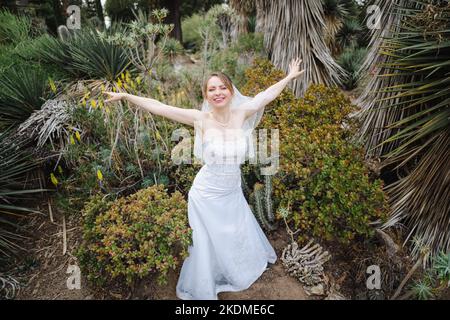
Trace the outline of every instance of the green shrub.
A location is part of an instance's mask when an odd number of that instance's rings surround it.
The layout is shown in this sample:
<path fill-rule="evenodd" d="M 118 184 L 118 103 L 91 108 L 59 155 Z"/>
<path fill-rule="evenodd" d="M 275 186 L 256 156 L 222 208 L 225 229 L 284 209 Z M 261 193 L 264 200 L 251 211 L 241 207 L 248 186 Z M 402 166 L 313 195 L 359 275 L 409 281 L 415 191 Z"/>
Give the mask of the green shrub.
<path fill-rule="evenodd" d="M 291 214 L 287 219 L 296 229 L 301 227 L 300 240 L 310 236 L 319 237 L 326 240 L 338 239 L 345 244 L 358 236 L 369 237 L 373 235 L 372 222 L 385 220 L 387 212 L 387 204 L 380 180 L 370 181 L 369 171 L 364 162 L 363 150 L 350 141 L 356 125 L 348 118 L 348 114 L 354 110 L 348 99 L 336 88 L 328 88 L 322 85 L 312 85 L 302 99 L 296 99 L 290 91 L 286 90 L 268 107 L 261 125 L 265 128 L 280 128 L 280 169 L 273 182 L 275 200 L 281 207 L 289 207 Z M 244 94 L 254 94 L 267 87 L 282 77 L 283 73 L 274 69 L 269 61 L 257 59 L 254 67 L 247 71 L 248 83 L 243 90 Z"/>
<path fill-rule="evenodd" d="M 152 273 L 158 274 L 158 283 L 166 283 L 167 273 L 171 267 L 175 269 L 182 259 L 188 256 L 187 248 L 191 243 L 191 230 L 188 226 L 187 219 L 187 204 L 180 192 L 175 192 L 169 196 L 161 185 L 155 185 L 125 198 L 120 198 L 114 201 L 105 201 L 101 195 L 96 195 L 86 205 L 83 211 L 84 224 L 83 241 L 77 253 L 81 267 L 87 275 L 88 279 L 96 283 L 104 283 L 111 279 L 124 280 L 129 284 Z"/>
<path fill-rule="evenodd" d="M 203 40 L 200 34 L 200 28 L 204 18 L 202 15 L 196 13 L 189 17 L 182 19 L 182 27 L 183 43 L 186 48 L 190 49 L 199 50 L 201 49 Z"/>

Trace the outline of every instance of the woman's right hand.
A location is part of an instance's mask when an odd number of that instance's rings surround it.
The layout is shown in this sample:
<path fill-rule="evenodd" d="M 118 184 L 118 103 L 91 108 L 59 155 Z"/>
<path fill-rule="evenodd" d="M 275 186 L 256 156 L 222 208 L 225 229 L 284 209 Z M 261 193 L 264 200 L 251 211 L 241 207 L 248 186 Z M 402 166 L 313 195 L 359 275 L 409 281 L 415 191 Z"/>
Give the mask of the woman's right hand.
<path fill-rule="evenodd" d="M 125 93 L 107 92 L 103 92 L 108 95 L 108 99 L 103 102 L 108 103 L 109 103 L 122 100 L 124 97 L 125 99 Z"/>

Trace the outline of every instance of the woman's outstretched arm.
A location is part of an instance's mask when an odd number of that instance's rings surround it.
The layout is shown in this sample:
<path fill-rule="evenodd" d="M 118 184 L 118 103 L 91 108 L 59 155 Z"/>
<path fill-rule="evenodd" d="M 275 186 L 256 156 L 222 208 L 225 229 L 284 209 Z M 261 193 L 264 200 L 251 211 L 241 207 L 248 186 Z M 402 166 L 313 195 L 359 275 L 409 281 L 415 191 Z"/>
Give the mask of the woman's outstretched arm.
<path fill-rule="evenodd" d="M 251 100 L 238 108 L 244 112 L 246 118 L 250 116 L 264 107 L 272 101 L 276 99 L 290 81 L 296 78 L 302 74 L 305 70 L 300 70 L 299 66 L 302 60 L 298 58 L 292 60 L 289 66 L 289 72 L 287 76 L 278 82 L 271 86 L 265 90 L 259 93 Z"/>
<path fill-rule="evenodd" d="M 125 100 L 130 102 L 154 114 L 162 116 L 181 123 L 193 126 L 195 121 L 199 120 L 202 115 L 201 111 L 196 109 L 187 109 L 176 107 L 171 106 L 160 102 L 154 99 L 142 97 L 137 96 L 126 93 L 104 92 L 110 97 L 104 102 L 108 103 L 121 100 Z"/>

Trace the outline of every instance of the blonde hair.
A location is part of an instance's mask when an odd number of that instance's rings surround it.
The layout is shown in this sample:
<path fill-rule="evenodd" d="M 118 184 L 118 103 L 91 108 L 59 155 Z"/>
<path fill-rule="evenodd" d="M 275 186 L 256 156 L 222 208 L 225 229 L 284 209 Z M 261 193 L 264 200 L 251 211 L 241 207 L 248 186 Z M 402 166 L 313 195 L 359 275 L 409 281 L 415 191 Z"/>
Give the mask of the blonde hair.
<path fill-rule="evenodd" d="M 203 98 L 206 99 L 207 93 L 207 85 L 209 80 L 214 76 L 215 76 L 221 79 L 225 86 L 229 89 L 232 94 L 234 94 L 233 84 L 231 78 L 230 80 L 229 76 L 222 72 L 213 72 L 209 74 L 209 75 L 206 79 L 203 85 L 202 90 Z"/>

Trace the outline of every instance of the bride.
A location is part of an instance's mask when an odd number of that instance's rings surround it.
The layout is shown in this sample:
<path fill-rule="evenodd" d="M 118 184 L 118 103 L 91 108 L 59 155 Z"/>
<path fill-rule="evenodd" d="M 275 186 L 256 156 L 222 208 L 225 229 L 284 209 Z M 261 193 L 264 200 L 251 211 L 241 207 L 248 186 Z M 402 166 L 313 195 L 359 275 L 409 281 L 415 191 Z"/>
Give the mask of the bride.
<path fill-rule="evenodd" d="M 167 105 L 156 100 L 123 93 L 105 92 L 110 97 L 105 102 L 126 100 L 154 114 L 162 116 L 195 127 L 194 155 L 202 161 L 203 165 L 195 177 L 188 195 L 188 218 L 192 233 L 193 244 L 188 248 L 189 254 L 182 266 L 176 289 L 177 298 L 188 300 L 218 300 L 217 293 L 227 291 L 240 291 L 249 288 L 261 275 L 266 269 L 268 263 L 274 263 L 278 257 L 255 218 L 242 192 L 240 165 L 252 148 L 246 135 L 252 132 L 260 121 L 265 106 L 276 98 L 291 80 L 295 79 L 305 71 L 299 68 L 301 60 L 297 58 L 291 61 L 288 74 L 285 78 L 258 94 L 252 98 L 241 95 L 228 76 L 220 72 L 210 74 L 202 88 L 204 100 L 201 110 L 180 108 Z"/>

